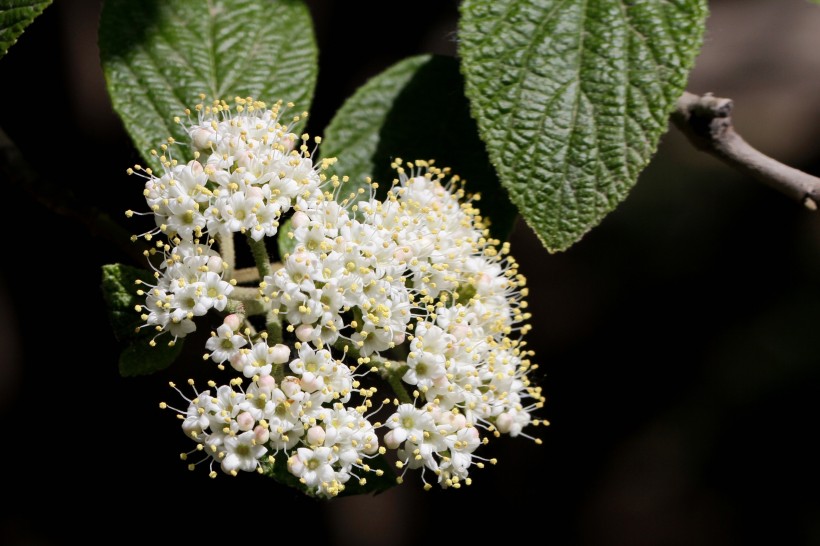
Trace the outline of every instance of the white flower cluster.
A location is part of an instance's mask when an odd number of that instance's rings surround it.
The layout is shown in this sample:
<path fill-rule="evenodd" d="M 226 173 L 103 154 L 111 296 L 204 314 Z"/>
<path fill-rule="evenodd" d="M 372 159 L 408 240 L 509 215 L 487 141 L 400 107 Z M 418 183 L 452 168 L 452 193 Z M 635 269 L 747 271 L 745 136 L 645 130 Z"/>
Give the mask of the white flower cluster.
<path fill-rule="evenodd" d="M 229 313 L 206 343 L 207 357 L 224 369 L 226 363 L 238 374 L 230 383 L 197 393 L 180 412 L 185 432 L 197 442 L 196 451 L 228 473 L 270 470 L 280 452 L 285 454 L 287 470 L 315 495 L 335 496 L 353 475 L 362 484 L 373 470 L 368 460 L 387 454 L 401 470 L 420 468 L 426 488 L 428 471 L 443 488 L 470 484 L 470 469 L 486 461 L 474 452 L 493 435 L 529 436 L 522 429 L 539 421 L 530 415 L 544 403 L 541 391 L 527 377 L 533 369 L 523 337 L 527 330 L 526 287 L 507 246 L 491 239 L 476 208 L 449 173 L 417 160 L 406 169 L 396 160 L 398 177 L 384 199 L 375 198 L 377 185 L 339 200 L 339 179 L 322 173 L 334 160 L 315 164 L 305 136 L 299 139 L 280 121 L 281 105 L 269 109 L 250 99 L 237 99 L 236 108 L 222 102 L 197 107 L 198 119 L 187 127 L 196 159 L 182 167 L 162 154 L 165 173 L 158 178 L 145 168 L 145 196 L 158 225 L 144 236 L 165 234 L 171 243 L 157 244 L 164 257 L 142 307 L 144 323 L 178 338 L 194 331 L 193 318 L 214 310 Z M 255 290 L 234 276 L 233 234 L 246 233 L 259 269 Z M 260 244 L 278 232 L 286 217 L 289 227 L 277 235 L 291 239 L 279 265 L 260 259 Z M 376 388 L 360 386 L 378 375 L 394 389 L 393 412 L 371 406 Z M 259 333 L 251 313 L 266 320 L 266 327 Z M 372 420 L 385 412 L 383 423 Z M 257 310 L 249 313 L 251 298 Z"/>

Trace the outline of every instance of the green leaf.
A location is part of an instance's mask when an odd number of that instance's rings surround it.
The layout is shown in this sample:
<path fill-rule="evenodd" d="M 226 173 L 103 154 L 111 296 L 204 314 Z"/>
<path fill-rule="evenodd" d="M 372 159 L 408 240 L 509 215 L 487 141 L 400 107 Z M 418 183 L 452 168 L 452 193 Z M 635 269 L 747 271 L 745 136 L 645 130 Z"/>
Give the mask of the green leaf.
<path fill-rule="evenodd" d="M 51 0 L 42 1 L 24 0 L 0 0 L 0 59 L 4 56 L 12 45 L 14 45 L 27 26 L 51 3 Z"/>
<path fill-rule="evenodd" d="M 288 233 L 293 231 L 292 218 L 288 218 L 279 226 L 277 234 L 277 249 L 280 262 L 283 261 L 285 256 L 291 254 L 295 250 L 296 244 L 296 240 L 288 236 Z"/>
<path fill-rule="evenodd" d="M 601 221 L 626 196 L 655 151 L 677 98 L 682 94 L 690 70 L 701 45 L 707 11 L 705 0 L 465 0 L 461 7 L 459 46 L 468 99 L 492 160 L 513 202 L 550 252 L 565 250 Z"/>
<path fill-rule="evenodd" d="M 136 145 L 154 169 L 160 169 L 159 161 L 144 153 L 161 144 L 170 136 L 180 141 L 185 138 L 184 129 L 172 119 L 200 102 L 199 93 L 207 94 L 209 100 L 251 96 L 271 104 L 279 100 L 295 102 L 298 111 L 309 110 L 317 74 L 317 53 L 310 14 L 304 4 L 297 0 L 189 0 L 181 1 L 149 0 L 107 0 L 101 17 L 99 37 L 102 63 L 113 105 Z M 174 158 L 187 161 L 192 157 L 186 146 L 174 150 Z"/>
<path fill-rule="evenodd" d="M 451 168 L 453 173 L 466 180 L 467 192 L 482 193 L 484 199 L 477 204 L 484 216 L 490 220 L 493 235 L 502 239 L 506 238 L 516 217 L 516 211 L 499 182 L 469 111 L 469 106 L 463 92 L 464 84 L 455 59 L 441 56 L 422 55 L 403 60 L 368 82 L 346 101 L 326 129 L 322 146 L 322 156 L 338 158 L 334 171 L 351 179 L 339 194 L 343 198 L 359 187 L 366 187 L 364 177 L 371 176 L 385 191 L 396 174 L 389 166 L 396 157 L 411 161 L 418 159 L 434 159 L 437 166 Z"/>
<path fill-rule="evenodd" d="M 158 343 L 153 347 L 148 344 L 147 339 L 134 341 L 124 349 L 119 358 L 119 373 L 124 377 L 131 377 L 151 374 L 167 368 L 180 356 L 183 346 L 183 339 L 177 340 L 173 346 L 163 343 Z"/>
<path fill-rule="evenodd" d="M 102 286 L 103 296 L 108 308 L 115 336 L 120 341 L 132 340 L 136 336 L 135 328 L 141 324 L 140 314 L 134 309 L 136 305 L 144 303 L 144 299 L 139 297 L 136 293 L 138 280 L 149 280 L 153 278 L 150 271 L 121 264 L 107 264 L 102 266 Z"/>
<path fill-rule="evenodd" d="M 180 354 L 183 344 L 183 339 L 178 340 L 173 346 L 159 342 L 153 348 L 149 343 L 156 333 L 152 330 L 138 329 L 143 322 L 134 307 L 145 300 L 136 294 L 136 280 L 149 280 L 153 278 L 150 271 L 121 264 L 107 264 L 102 267 L 102 286 L 103 296 L 109 311 L 109 315 L 116 338 L 120 341 L 128 343 L 119 360 L 119 369 L 122 376 L 146 375 L 168 367 Z"/>
<path fill-rule="evenodd" d="M 340 497 L 361 494 L 377 494 L 383 492 L 397 484 L 395 474 L 388 461 L 384 455 L 378 455 L 365 461 L 372 470 L 383 470 L 382 476 L 377 476 L 375 472 L 366 472 L 357 468 L 356 474 L 366 479 L 366 483 L 362 486 L 353 475 L 346 484 L 344 489 L 339 495 Z M 290 486 L 310 496 L 317 496 L 314 488 L 309 489 L 303 484 L 287 468 L 287 457 L 280 453 L 275 459 L 273 464 L 265 461 L 261 463 L 263 474 L 284 485 Z"/>

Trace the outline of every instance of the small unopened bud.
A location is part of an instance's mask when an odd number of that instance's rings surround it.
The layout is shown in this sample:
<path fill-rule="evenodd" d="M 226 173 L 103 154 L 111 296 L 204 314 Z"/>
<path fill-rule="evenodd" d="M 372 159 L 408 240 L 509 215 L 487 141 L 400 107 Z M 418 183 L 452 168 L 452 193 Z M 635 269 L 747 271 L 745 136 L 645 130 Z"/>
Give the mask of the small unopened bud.
<path fill-rule="evenodd" d="M 268 375 L 258 378 L 257 385 L 259 386 L 260 390 L 269 394 L 276 386 L 276 382 L 273 376 Z"/>
<path fill-rule="evenodd" d="M 411 248 L 406 246 L 404 246 L 395 250 L 393 255 L 395 260 L 399 263 L 405 263 L 411 259 L 413 254 Z"/>
<path fill-rule="evenodd" d="M 248 431 L 252 429 L 255 423 L 255 419 L 253 417 L 249 412 L 246 411 L 241 413 L 236 417 L 236 421 L 238 426 L 240 430 L 244 431 Z"/>
<path fill-rule="evenodd" d="M 397 449 L 401 445 L 401 441 L 398 441 L 394 433 L 394 430 L 391 430 L 385 434 L 384 438 L 384 442 L 386 446 L 390 449 Z"/>
<path fill-rule="evenodd" d="M 212 256 L 208 258 L 207 266 L 209 271 L 220 274 L 223 270 L 223 260 L 218 256 Z"/>
<path fill-rule="evenodd" d="M 326 434 L 324 428 L 318 425 L 308 428 L 307 435 L 308 445 L 320 445 L 324 442 Z"/>
<path fill-rule="evenodd" d="M 470 332 L 470 327 L 463 323 L 457 323 L 451 328 L 451 333 L 456 340 L 460 341 L 464 339 Z"/>
<path fill-rule="evenodd" d="M 192 140 L 195 148 L 200 149 L 204 149 L 210 146 L 213 133 L 205 128 L 200 128 L 195 130 L 192 134 Z"/>
<path fill-rule="evenodd" d="M 249 168 L 252 161 L 252 157 L 251 153 L 247 150 L 243 150 L 235 155 L 235 159 L 238 166 L 246 169 Z"/>
<path fill-rule="evenodd" d="M 240 352 L 231 356 L 229 360 L 231 367 L 238 372 L 242 372 L 244 369 L 244 357 Z"/>
<path fill-rule="evenodd" d="M 501 414 L 497 417 L 495 425 L 499 432 L 504 433 L 509 433 L 514 421 L 513 417 L 510 413 L 506 412 Z"/>
<path fill-rule="evenodd" d="M 294 398 L 301 392 L 301 388 L 296 378 L 289 377 L 284 379 L 281 384 L 281 389 L 288 398 Z"/>
<path fill-rule="evenodd" d="M 269 430 L 261 425 L 259 425 L 254 428 L 254 437 L 258 443 L 264 444 L 264 443 L 268 442 L 269 438 Z"/>
<path fill-rule="evenodd" d="M 284 364 L 289 360 L 290 356 L 290 348 L 283 344 L 276 344 L 272 349 L 270 355 L 272 363 L 277 364 Z"/>
<path fill-rule="evenodd" d="M 223 323 L 231 328 L 235 332 L 240 328 L 241 324 L 241 320 L 239 316 L 235 314 L 229 314 L 223 319 Z"/>
<path fill-rule="evenodd" d="M 262 189 L 256 186 L 252 186 L 247 188 L 245 192 L 247 198 L 262 200 L 264 196 Z"/>
<path fill-rule="evenodd" d="M 291 219 L 292 225 L 296 228 L 304 227 L 311 221 L 307 214 L 301 211 L 296 211 L 293 215 Z"/>
<path fill-rule="evenodd" d="M 323 378 L 314 374 L 310 372 L 303 372 L 301 379 L 301 389 L 308 393 L 317 391 L 324 387 L 324 382 Z"/>
<path fill-rule="evenodd" d="M 286 152 L 289 152 L 293 150 L 295 143 L 295 135 L 291 135 L 289 134 L 280 140 L 280 142 Z"/>
<path fill-rule="evenodd" d="M 297 327 L 295 333 L 296 336 L 300 341 L 305 342 L 309 341 L 313 335 L 314 329 L 311 325 L 303 324 Z"/>

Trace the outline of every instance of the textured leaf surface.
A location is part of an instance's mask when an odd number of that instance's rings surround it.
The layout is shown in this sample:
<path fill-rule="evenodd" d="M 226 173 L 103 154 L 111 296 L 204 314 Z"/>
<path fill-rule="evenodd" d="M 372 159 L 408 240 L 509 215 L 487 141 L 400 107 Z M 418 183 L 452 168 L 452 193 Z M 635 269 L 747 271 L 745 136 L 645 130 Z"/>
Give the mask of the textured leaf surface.
<path fill-rule="evenodd" d="M 295 250 L 297 243 L 294 238 L 289 237 L 288 233 L 293 230 L 292 219 L 290 218 L 281 223 L 277 233 L 277 245 L 278 257 L 280 261 L 284 261 L 284 256 L 291 254 Z"/>
<path fill-rule="evenodd" d="M 25 29 L 51 2 L 51 0 L 44 1 L 22 0 L 0 0 L 0 59 L 4 56 L 10 47 L 14 44 Z"/>
<path fill-rule="evenodd" d="M 577 241 L 623 200 L 654 152 L 676 99 L 680 96 L 701 44 L 707 10 L 704 0 L 465 0 L 461 7 L 459 48 L 469 101 L 492 160 L 513 202 L 550 251 L 564 250 Z"/>
<path fill-rule="evenodd" d="M 118 340 L 128 343 L 119 360 L 119 369 L 122 376 L 146 375 L 168 367 L 180 354 L 183 344 L 181 338 L 172 347 L 160 341 L 153 348 L 148 344 L 155 332 L 151 330 L 136 330 L 142 322 L 135 306 L 145 301 L 136 294 L 136 281 L 153 279 L 150 271 L 119 264 L 107 264 L 102 267 L 102 286 L 103 296 L 107 304 L 114 333 Z"/>
<path fill-rule="evenodd" d="M 493 235 L 504 239 L 513 225 L 516 214 L 490 163 L 484 145 L 478 137 L 476 124 L 470 115 L 468 103 L 463 93 L 464 85 L 456 60 L 448 57 L 424 55 L 403 60 L 368 82 L 349 98 L 326 129 L 321 153 L 326 157 L 337 157 L 336 173 L 350 176 L 350 181 L 339 195 L 344 197 L 357 188 L 365 186 L 364 178 L 370 176 L 386 189 L 396 174 L 389 165 L 398 157 L 406 161 L 434 159 L 437 166 L 448 167 L 466 181 L 466 189 L 472 193 L 481 192 L 484 199 L 477 204 L 485 217 L 490 218 Z"/>
<path fill-rule="evenodd" d="M 311 19 L 307 8 L 298 0 L 195 0 L 175 1 L 153 0 L 107 0 L 102 14 L 99 39 L 102 62 L 113 104 L 135 144 L 156 170 L 159 162 L 146 155 L 148 150 L 156 148 L 170 136 L 180 140 L 185 136 L 183 129 L 172 119 L 199 102 L 199 93 L 207 94 L 208 100 L 250 96 L 269 103 L 279 100 L 294 102 L 299 111 L 309 109 L 317 74 L 317 55 Z M 173 153 L 176 159 L 190 159 L 190 151 L 180 145 Z"/>

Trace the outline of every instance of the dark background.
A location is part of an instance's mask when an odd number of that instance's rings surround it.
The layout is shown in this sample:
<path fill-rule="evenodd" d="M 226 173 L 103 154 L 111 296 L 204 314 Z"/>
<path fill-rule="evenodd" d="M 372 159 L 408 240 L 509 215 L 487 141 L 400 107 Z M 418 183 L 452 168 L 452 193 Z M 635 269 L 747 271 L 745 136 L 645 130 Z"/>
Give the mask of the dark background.
<path fill-rule="evenodd" d="M 423 493 L 416 479 L 379 496 L 317 502 L 256 476 L 208 478 L 205 471 L 187 472 L 175 454 L 190 447 L 172 416 L 157 409 L 159 400 L 176 400 L 166 381 L 182 382 L 191 372 L 185 362 L 153 377 L 124 379 L 117 374 L 118 346 L 111 333 L 99 289 L 101 263 L 133 262 L 107 231 L 88 231 L 89 210 L 75 218 L 41 204 L 66 190 L 80 203 L 124 220 L 122 210 L 139 207 L 141 186 L 124 171 L 139 158 L 108 103 L 96 50 L 97 0 L 56 0 L 0 62 L 0 125 L 50 187 L 36 199 L 18 179 L 0 179 L 6 216 L 0 273 L 0 386 L 2 495 L 10 506 L 0 514 L 0 544 L 65 544 L 80 539 L 175 541 L 319 541 L 324 544 L 409 544 L 422 541 L 469 543 L 493 531 L 504 540 L 528 540 L 557 545 L 673 545 L 820 544 L 819 451 L 815 446 L 820 414 L 820 360 L 817 356 L 820 300 L 820 219 L 785 197 L 739 175 L 693 149 L 672 129 L 627 200 L 569 252 L 549 256 L 522 222 L 513 233 L 512 248 L 530 282 L 534 329 L 528 338 L 544 373 L 541 383 L 549 400 L 542 414 L 553 426 L 537 430 L 543 446 L 522 439 L 495 441 L 485 450 L 500 464 L 476 473 L 469 489 Z M 735 98 L 735 126 L 755 146 L 799 168 L 820 175 L 820 8 L 805 1 L 713 0 L 705 44 L 688 89 Z M 311 1 L 320 51 L 320 74 L 309 130 L 319 135 L 340 104 L 366 79 L 406 56 L 423 52 L 454 53 L 457 2 L 428 0 L 404 3 L 400 19 L 382 12 L 382 2 Z"/>

